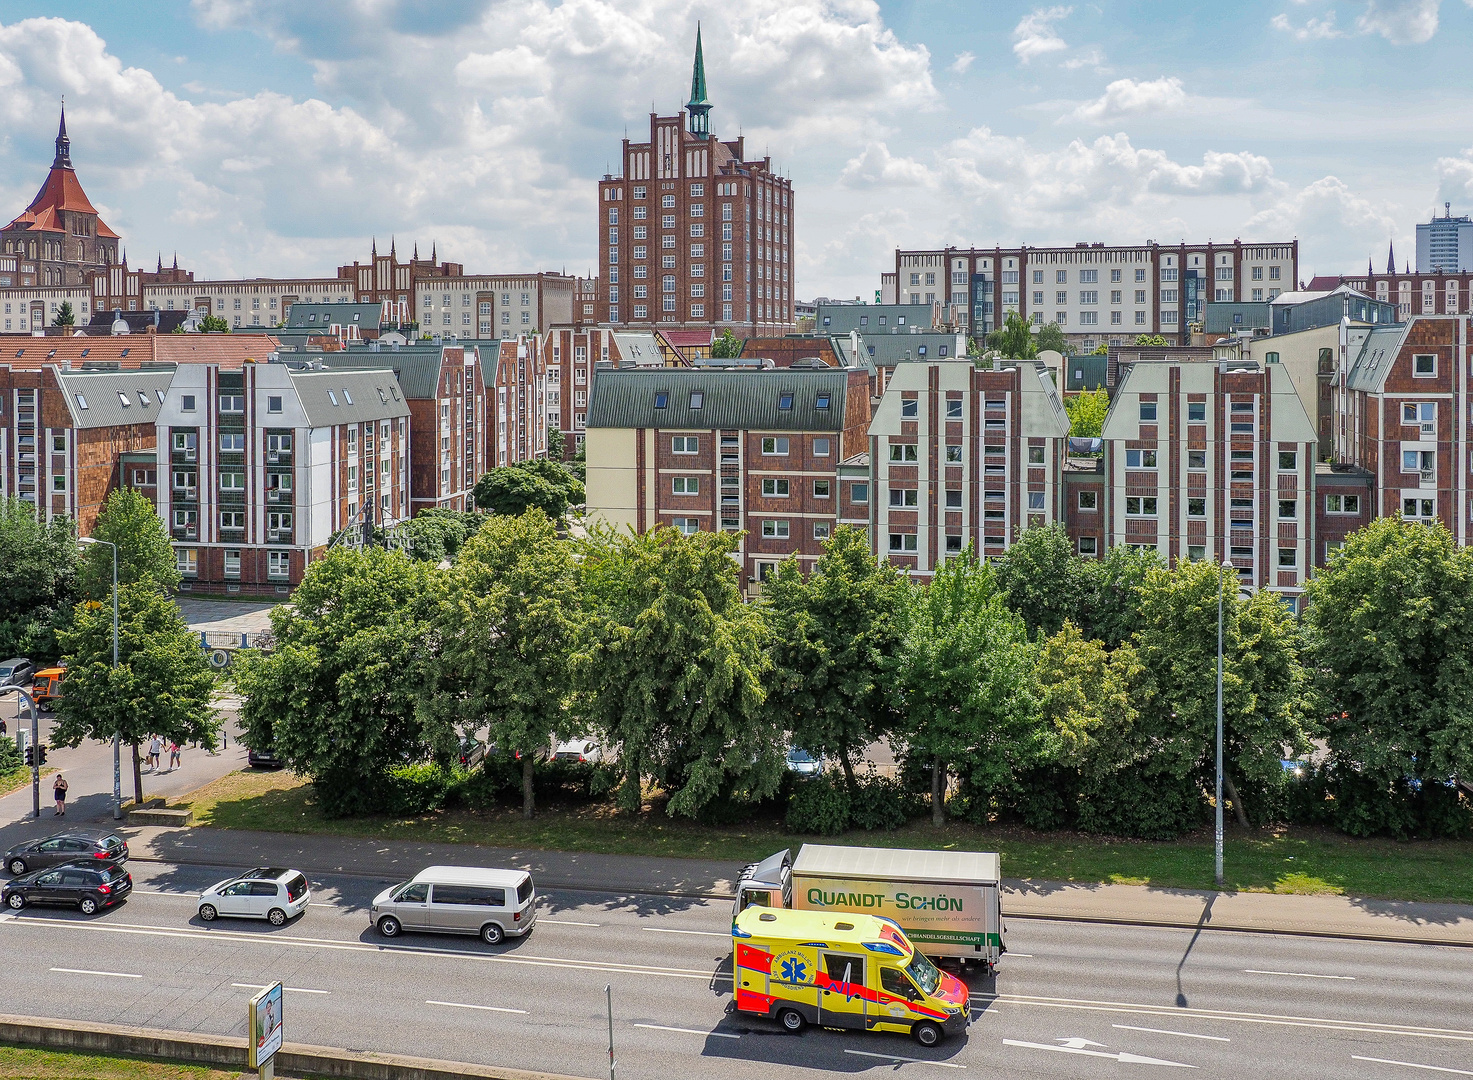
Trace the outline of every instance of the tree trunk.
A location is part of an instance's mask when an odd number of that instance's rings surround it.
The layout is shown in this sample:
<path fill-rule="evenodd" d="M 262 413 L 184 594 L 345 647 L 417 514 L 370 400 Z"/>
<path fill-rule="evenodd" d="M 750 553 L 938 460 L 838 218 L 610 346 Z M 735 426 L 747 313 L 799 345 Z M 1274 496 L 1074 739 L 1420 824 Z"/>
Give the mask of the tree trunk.
<path fill-rule="evenodd" d="M 852 799 L 857 793 L 857 783 L 852 762 L 848 754 L 841 754 L 840 761 L 849 793 Z"/>
<path fill-rule="evenodd" d="M 531 753 L 523 754 L 522 766 L 523 818 L 529 820 L 533 818 L 535 809 L 533 781 L 534 767 L 533 757 Z"/>
<path fill-rule="evenodd" d="M 139 754 L 139 746 L 137 742 L 131 742 L 132 768 L 135 790 L 135 806 L 142 806 L 143 796 L 141 778 L 141 766 Z"/>
<path fill-rule="evenodd" d="M 946 772 L 939 755 L 933 757 L 932 780 L 932 822 L 934 827 L 942 827 L 945 823 L 945 780 Z"/>
<path fill-rule="evenodd" d="M 1223 779 L 1225 792 L 1232 805 L 1238 824 L 1246 830 L 1250 827 L 1241 798 L 1230 776 L 1225 769 Z"/>

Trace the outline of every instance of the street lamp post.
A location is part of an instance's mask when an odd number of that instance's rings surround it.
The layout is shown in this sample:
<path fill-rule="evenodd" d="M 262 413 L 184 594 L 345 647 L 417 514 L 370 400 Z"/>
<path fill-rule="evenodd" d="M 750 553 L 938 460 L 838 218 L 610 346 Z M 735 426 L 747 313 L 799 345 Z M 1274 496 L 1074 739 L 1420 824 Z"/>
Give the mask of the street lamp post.
<path fill-rule="evenodd" d="M 1234 568 L 1230 561 L 1224 561 L 1219 576 L 1217 660 L 1216 760 L 1215 813 L 1215 883 L 1220 890 L 1224 884 L 1224 824 L 1223 801 L 1223 611 L 1225 574 L 1233 572 Z"/>
<path fill-rule="evenodd" d="M 113 649 L 112 666 L 115 672 L 118 665 L 119 653 L 118 580 L 117 544 L 90 537 L 82 537 L 78 542 L 84 545 L 105 544 L 111 548 L 112 558 L 112 615 Z M 113 820 L 121 820 L 120 732 L 115 731 L 113 742 L 114 772 L 114 793 Z"/>

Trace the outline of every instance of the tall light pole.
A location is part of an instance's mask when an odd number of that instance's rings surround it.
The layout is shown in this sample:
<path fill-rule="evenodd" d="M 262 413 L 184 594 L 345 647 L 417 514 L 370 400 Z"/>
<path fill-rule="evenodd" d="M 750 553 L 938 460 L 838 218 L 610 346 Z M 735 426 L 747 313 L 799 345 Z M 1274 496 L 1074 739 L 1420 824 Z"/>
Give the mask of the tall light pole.
<path fill-rule="evenodd" d="M 115 672 L 118 666 L 119 654 L 118 577 L 117 547 L 115 543 L 89 537 L 79 538 L 79 543 L 83 545 L 105 544 L 111 548 L 112 558 L 112 617 L 113 649 L 112 666 Z M 115 731 L 113 742 L 114 772 L 114 793 L 113 820 L 121 820 L 120 732 Z"/>
<path fill-rule="evenodd" d="M 1216 758 L 1215 817 L 1215 883 L 1220 890 L 1224 884 L 1224 824 L 1223 801 L 1223 608 L 1226 574 L 1235 572 L 1231 561 L 1223 561 L 1219 578 L 1217 662 Z"/>

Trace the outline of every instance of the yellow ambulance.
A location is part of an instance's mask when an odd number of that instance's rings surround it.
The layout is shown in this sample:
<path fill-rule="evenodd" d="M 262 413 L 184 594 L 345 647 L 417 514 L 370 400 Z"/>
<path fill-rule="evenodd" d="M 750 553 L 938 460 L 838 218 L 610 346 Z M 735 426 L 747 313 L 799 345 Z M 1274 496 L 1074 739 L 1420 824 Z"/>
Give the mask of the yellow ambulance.
<path fill-rule="evenodd" d="M 934 1046 L 947 1035 L 966 1031 L 970 1017 L 968 988 L 960 979 L 939 969 L 915 948 L 895 921 L 874 915 L 749 907 L 740 912 L 732 925 L 735 1004 L 740 1011 L 776 1018 L 786 1030 L 797 1033 L 808 1025 L 911 1034 L 922 1046 Z"/>

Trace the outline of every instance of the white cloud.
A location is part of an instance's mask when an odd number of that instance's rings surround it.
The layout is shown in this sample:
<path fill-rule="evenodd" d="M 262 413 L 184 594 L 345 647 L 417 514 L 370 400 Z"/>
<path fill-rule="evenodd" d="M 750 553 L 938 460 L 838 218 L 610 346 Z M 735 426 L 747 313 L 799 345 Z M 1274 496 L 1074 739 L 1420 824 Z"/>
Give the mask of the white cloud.
<path fill-rule="evenodd" d="M 1104 54 L 1097 48 L 1090 48 L 1089 50 L 1071 57 L 1064 61 L 1062 65 L 1066 70 L 1077 70 L 1085 68 L 1091 68 L 1098 72 L 1108 72 L 1109 68 L 1105 64 Z"/>
<path fill-rule="evenodd" d="M 1126 116 L 1169 111 L 1179 108 L 1186 102 L 1187 96 L 1180 78 L 1163 77 L 1142 83 L 1128 78 L 1110 82 L 1101 98 L 1081 105 L 1072 112 L 1073 118 L 1092 123 L 1109 123 Z"/>
<path fill-rule="evenodd" d="M 910 158 L 893 156 L 885 142 L 875 142 L 867 145 L 859 155 L 847 162 L 841 173 L 841 182 L 850 187 L 875 186 L 930 186 L 935 182 L 926 166 Z"/>
<path fill-rule="evenodd" d="M 1440 0 L 1368 0 L 1365 11 L 1357 18 L 1356 25 L 1360 32 L 1379 34 L 1393 44 L 1423 43 L 1431 39 L 1438 29 Z"/>
<path fill-rule="evenodd" d="M 1027 63 L 1039 56 L 1067 49 L 1067 44 L 1055 31 L 1053 24 L 1067 17 L 1072 11 L 1072 7 L 1061 6 L 1036 9 L 1023 17 L 1013 31 L 1013 51 L 1022 63 Z"/>
<path fill-rule="evenodd" d="M 1269 22 L 1275 30 L 1290 33 L 1297 41 L 1320 40 L 1331 39 L 1346 36 L 1336 27 L 1334 11 L 1329 11 L 1324 18 L 1310 18 L 1303 26 L 1297 27 L 1292 24 L 1286 14 L 1277 14 Z"/>
<path fill-rule="evenodd" d="M 1331 174 L 1296 190 L 1283 192 L 1276 200 L 1250 217 L 1242 225 L 1245 235 L 1278 239 L 1313 238 L 1313 245 L 1301 244 L 1302 274 L 1306 280 L 1315 273 L 1349 273 L 1360 269 L 1368 243 L 1384 244 L 1384 238 L 1397 233 L 1397 219 L 1384 205 L 1357 194 L 1341 179 Z"/>
<path fill-rule="evenodd" d="M 954 73 L 959 74 L 965 73 L 972 65 L 975 60 L 975 55 L 969 51 L 964 51 L 957 54 L 951 65 L 949 65 L 948 70 Z"/>

